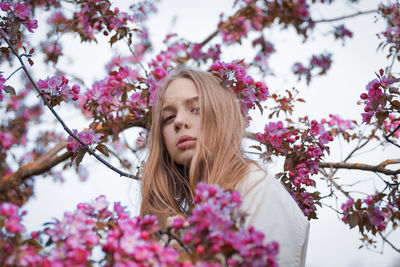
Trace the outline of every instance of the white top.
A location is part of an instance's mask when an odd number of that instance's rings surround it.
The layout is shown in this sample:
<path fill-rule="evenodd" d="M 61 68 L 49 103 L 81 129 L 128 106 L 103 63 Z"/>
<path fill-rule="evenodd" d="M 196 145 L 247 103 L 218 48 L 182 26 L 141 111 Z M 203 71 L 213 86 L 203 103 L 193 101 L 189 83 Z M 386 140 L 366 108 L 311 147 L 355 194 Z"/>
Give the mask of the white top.
<path fill-rule="evenodd" d="M 278 264 L 282 267 L 296 267 L 305 265 L 305 261 L 309 231 L 309 223 L 295 201 L 281 183 L 264 170 L 251 163 L 248 176 L 244 178 L 236 188 L 241 194 L 243 202 L 240 209 L 248 215 L 245 222 L 246 227 L 253 225 L 255 229 L 264 233 L 266 242 L 275 241 L 279 242 Z"/>

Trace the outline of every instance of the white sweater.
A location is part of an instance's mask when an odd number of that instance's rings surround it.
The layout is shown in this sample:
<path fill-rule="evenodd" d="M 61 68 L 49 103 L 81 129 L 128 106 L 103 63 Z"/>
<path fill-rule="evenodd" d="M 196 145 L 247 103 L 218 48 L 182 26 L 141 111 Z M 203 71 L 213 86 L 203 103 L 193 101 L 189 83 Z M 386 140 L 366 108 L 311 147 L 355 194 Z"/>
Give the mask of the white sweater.
<path fill-rule="evenodd" d="M 309 231 L 309 223 L 295 201 L 281 183 L 264 170 L 251 163 L 248 176 L 244 178 L 236 188 L 241 194 L 243 203 L 240 209 L 248 214 L 245 224 L 246 227 L 253 225 L 255 229 L 264 233 L 266 242 L 275 241 L 279 242 L 278 264 L 282 267 L 293 267 L 304 266 L 305 262 Z"/>

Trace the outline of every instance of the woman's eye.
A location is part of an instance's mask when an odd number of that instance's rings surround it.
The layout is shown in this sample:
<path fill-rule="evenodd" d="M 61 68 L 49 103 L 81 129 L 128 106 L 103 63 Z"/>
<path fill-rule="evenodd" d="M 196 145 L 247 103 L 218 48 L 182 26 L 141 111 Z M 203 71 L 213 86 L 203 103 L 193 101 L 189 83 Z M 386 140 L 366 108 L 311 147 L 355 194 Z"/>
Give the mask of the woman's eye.
<path fill-rule="evenodd" d="M 163 122 L 161 123 L 166 124 L 172 121 L 175 116 L 176 115 L 171 115 L 169 116 L 168 116 L 161 121 Z"/>
<path fill-rule="evenodd" d="M 200 107 L 197 106 L 197 107 L 192 108 L 191 112 L 195 113 L 199 113 L 200 111 Z"/>

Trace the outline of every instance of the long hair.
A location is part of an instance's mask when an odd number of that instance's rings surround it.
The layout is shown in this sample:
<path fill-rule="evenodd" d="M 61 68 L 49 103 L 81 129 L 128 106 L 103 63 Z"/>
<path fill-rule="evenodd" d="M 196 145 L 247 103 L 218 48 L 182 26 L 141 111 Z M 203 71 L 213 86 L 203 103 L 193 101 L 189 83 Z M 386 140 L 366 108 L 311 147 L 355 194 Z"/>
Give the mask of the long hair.
<path fill-rule="evenodd" d="M 232 90 L 224 87 L 218 79 L 210 73 L 184 68 L 169 76 L 158 93 L 157 101 L 152 111 L 152 123 L 148 138 L 148 144 L 149 154 L 142 173 L 142 199 L 140 215 L 153 214 L 157 215 L 160 225 L 165 227 L 167 217 L 172 215 L 185 214 L 193 199 L 194 190 L 198 182 L 205 182 L 209 184 L 217 184 L 225 189 L 232 189 L 247 175 L 249 159 L 244 158 L 241 143 L 245 133 L 245 122 L 236 96 Z M 178 78 L 184 78 L 193 81 L 198 91 L 200 110 L 200 133 L 189 169 L 174 163 L 168 153 L 162 137 L 162 121 L 161 112 L 165 93 L 170 83 Z"/>

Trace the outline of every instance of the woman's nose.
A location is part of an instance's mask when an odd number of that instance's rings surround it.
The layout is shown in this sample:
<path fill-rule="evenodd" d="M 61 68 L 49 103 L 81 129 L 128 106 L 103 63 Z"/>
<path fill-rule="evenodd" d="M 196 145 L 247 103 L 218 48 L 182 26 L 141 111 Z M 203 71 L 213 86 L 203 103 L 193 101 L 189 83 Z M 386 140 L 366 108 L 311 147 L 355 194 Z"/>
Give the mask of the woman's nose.
<path fill-rule="evenodd" d="M 174 126 L 176 131 L 178 131 L 183 127 L 187 128 L 190 124 L 185 113 L 183 112 L 178 112 L 174 121 Z"/>

